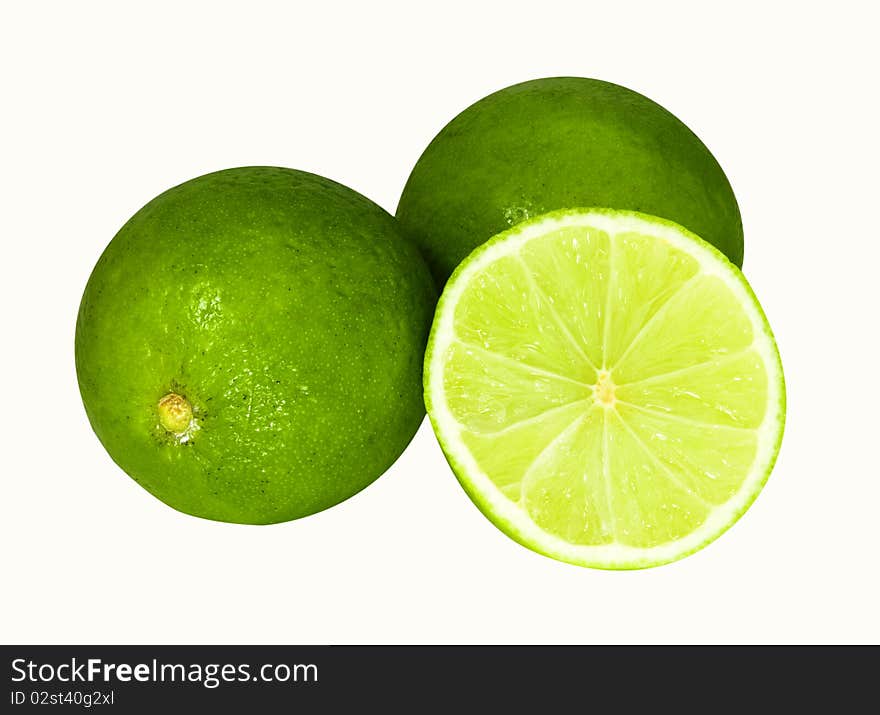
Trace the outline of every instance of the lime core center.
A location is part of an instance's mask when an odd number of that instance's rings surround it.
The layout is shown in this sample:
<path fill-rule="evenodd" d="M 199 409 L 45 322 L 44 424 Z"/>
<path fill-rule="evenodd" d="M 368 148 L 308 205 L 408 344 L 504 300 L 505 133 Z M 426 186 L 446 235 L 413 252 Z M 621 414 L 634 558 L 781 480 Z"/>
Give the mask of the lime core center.
<path fill-rule="evenodd" d="M 158 405 L 158 409 L 160 424 L 168 431 L 177 434 L 181 434 L 187 431 L 191 424 L 193 416 L 193 412 L 192 407 L 186 398 L 172 392 L 170 392 L 160 399 Z"/>
<path fill-rule="evenodd" d="M 598 373 L 597 383 L 593 386 L 594 398 L 601 406 L 608 408 L 613 407 L 616 401 L 615 394 L 615 385 L 608 371 L 603 370 Z"/>

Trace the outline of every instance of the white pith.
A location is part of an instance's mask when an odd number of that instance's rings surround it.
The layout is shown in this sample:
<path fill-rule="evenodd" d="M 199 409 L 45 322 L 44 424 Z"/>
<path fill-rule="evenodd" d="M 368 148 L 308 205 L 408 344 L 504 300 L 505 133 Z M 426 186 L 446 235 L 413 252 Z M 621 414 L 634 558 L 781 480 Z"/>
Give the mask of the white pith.
<path fill-rule="evenodd" d="M 476 252 L 459 269 L 445 288 L 433 326 L 426 369 L 426 387 L 430 416 L 442 446 L 464 486 L 484 502 L 484 508 L 512 535 L 546 554 L 568 562 L 601 567 L 635 568 L 669 562 L 694 551 L 715 538 L 735 521 L 755 498 L 767 476 L 777 453 L 784 419 L 784 401 L 782 371 L 772 334 L 758 304 L 740 273 L 713 248 L 671 223 L 647 220 L 636 214 L 585 209 L 551 215 L 514 229 Z M 752 346 L 763 362 L 767 372 L 767 406 L 763 421 L 756 430 L 758 446 L 754 461 L 740 488 L 732 498 L 713 509 L 701 526 L 683 538 L 648 548 L 640 548 L 617 543 L 602 545 L 578 545 L 570 543 L 544 530 L 535 523 L 524 509 L 504 495 L 482 470 L 461 440 L 461 427 L 448 408 L 444 390 L 443 363 L 455 334 L 453 324 L 455 308 L 462 293 L 475 275 L 499 258 L 516 253 L 529 241 L 559 229 L 578 226 L 591 227 L 605 232 L 613 239 L 616 234 L 635 232 L 660 238 L 695 258 L 700 265 L 700 274 L 718 277 L 734 293 L 752 325 L 754 340 Z"/>

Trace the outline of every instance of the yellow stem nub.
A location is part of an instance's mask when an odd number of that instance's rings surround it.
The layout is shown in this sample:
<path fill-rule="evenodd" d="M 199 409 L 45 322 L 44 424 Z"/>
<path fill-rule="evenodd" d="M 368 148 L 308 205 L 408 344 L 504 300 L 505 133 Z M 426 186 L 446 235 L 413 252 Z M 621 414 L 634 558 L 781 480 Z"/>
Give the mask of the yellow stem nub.
<path fill-rule="evenodd" d="M 192 407 L 186 398 L 171 391 L 159 400 L 158 409 L 160 424 L 168 431 L 177 434 L 181 434 L 187 431 L 192 423 L 193 415 Z"/>

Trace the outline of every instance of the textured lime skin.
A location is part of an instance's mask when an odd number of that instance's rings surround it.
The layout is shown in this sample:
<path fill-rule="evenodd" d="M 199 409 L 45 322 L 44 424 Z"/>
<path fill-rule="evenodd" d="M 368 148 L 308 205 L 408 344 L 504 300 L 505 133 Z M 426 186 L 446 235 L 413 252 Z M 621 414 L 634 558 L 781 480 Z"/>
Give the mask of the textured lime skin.
<path fill-rule="evenodd" d="M 86 286 L 76 327 L 76 366 L 81 394 L 93 429 L 113 459 L 144 488 L 177 510 L 206 518 L 243 523 L 274 523 L 312 514 L 350 497 L 380 476 L 401 453 L 422 421 L 421 372 L 423 352 L 436 296 L 427 267 L 389 214 L 356 192 L 324 178 L 291 169 L 252 167 L 215 172 L 172 188 L 146 205 L 121 229 L 101 256 Z M 184 396 L 192 404 L 196 429 L 184 441 L 159 425 L 157 402 L 170 391 Z"/>
<path fill-rule="evenodd" d="M 608 207 L 643 212 L 678 222 L 714 245 L 739 267 L 743 261 L 743 235 L 741 217 L 731 186 L 716 160 L 698 137 L 673 115 L 646 97 L 620 86 L 595 79 L 568 77 L 532 80 L 503 89 L 473 104 L 447 124 L 423 152 L 406 183 L 396 213 L 406 235 L 420 247 L 441 287 L 460 261 L 481 243 L 522 220 L 554 210 L 585 206 Z"/>

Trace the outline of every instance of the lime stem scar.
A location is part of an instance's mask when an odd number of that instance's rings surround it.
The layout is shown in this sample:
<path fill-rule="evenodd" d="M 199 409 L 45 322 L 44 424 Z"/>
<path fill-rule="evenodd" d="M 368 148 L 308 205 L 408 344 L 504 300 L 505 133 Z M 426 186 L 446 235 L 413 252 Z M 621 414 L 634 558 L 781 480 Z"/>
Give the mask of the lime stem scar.
<path fill-rule="evenodd" d="M 170 391 L 158 401 L 158 408 L 160 424 L 168 431 L 177 434 L 182 434 L 190 427 L 193 416 L 192 406 L 185 397 Z"/>

